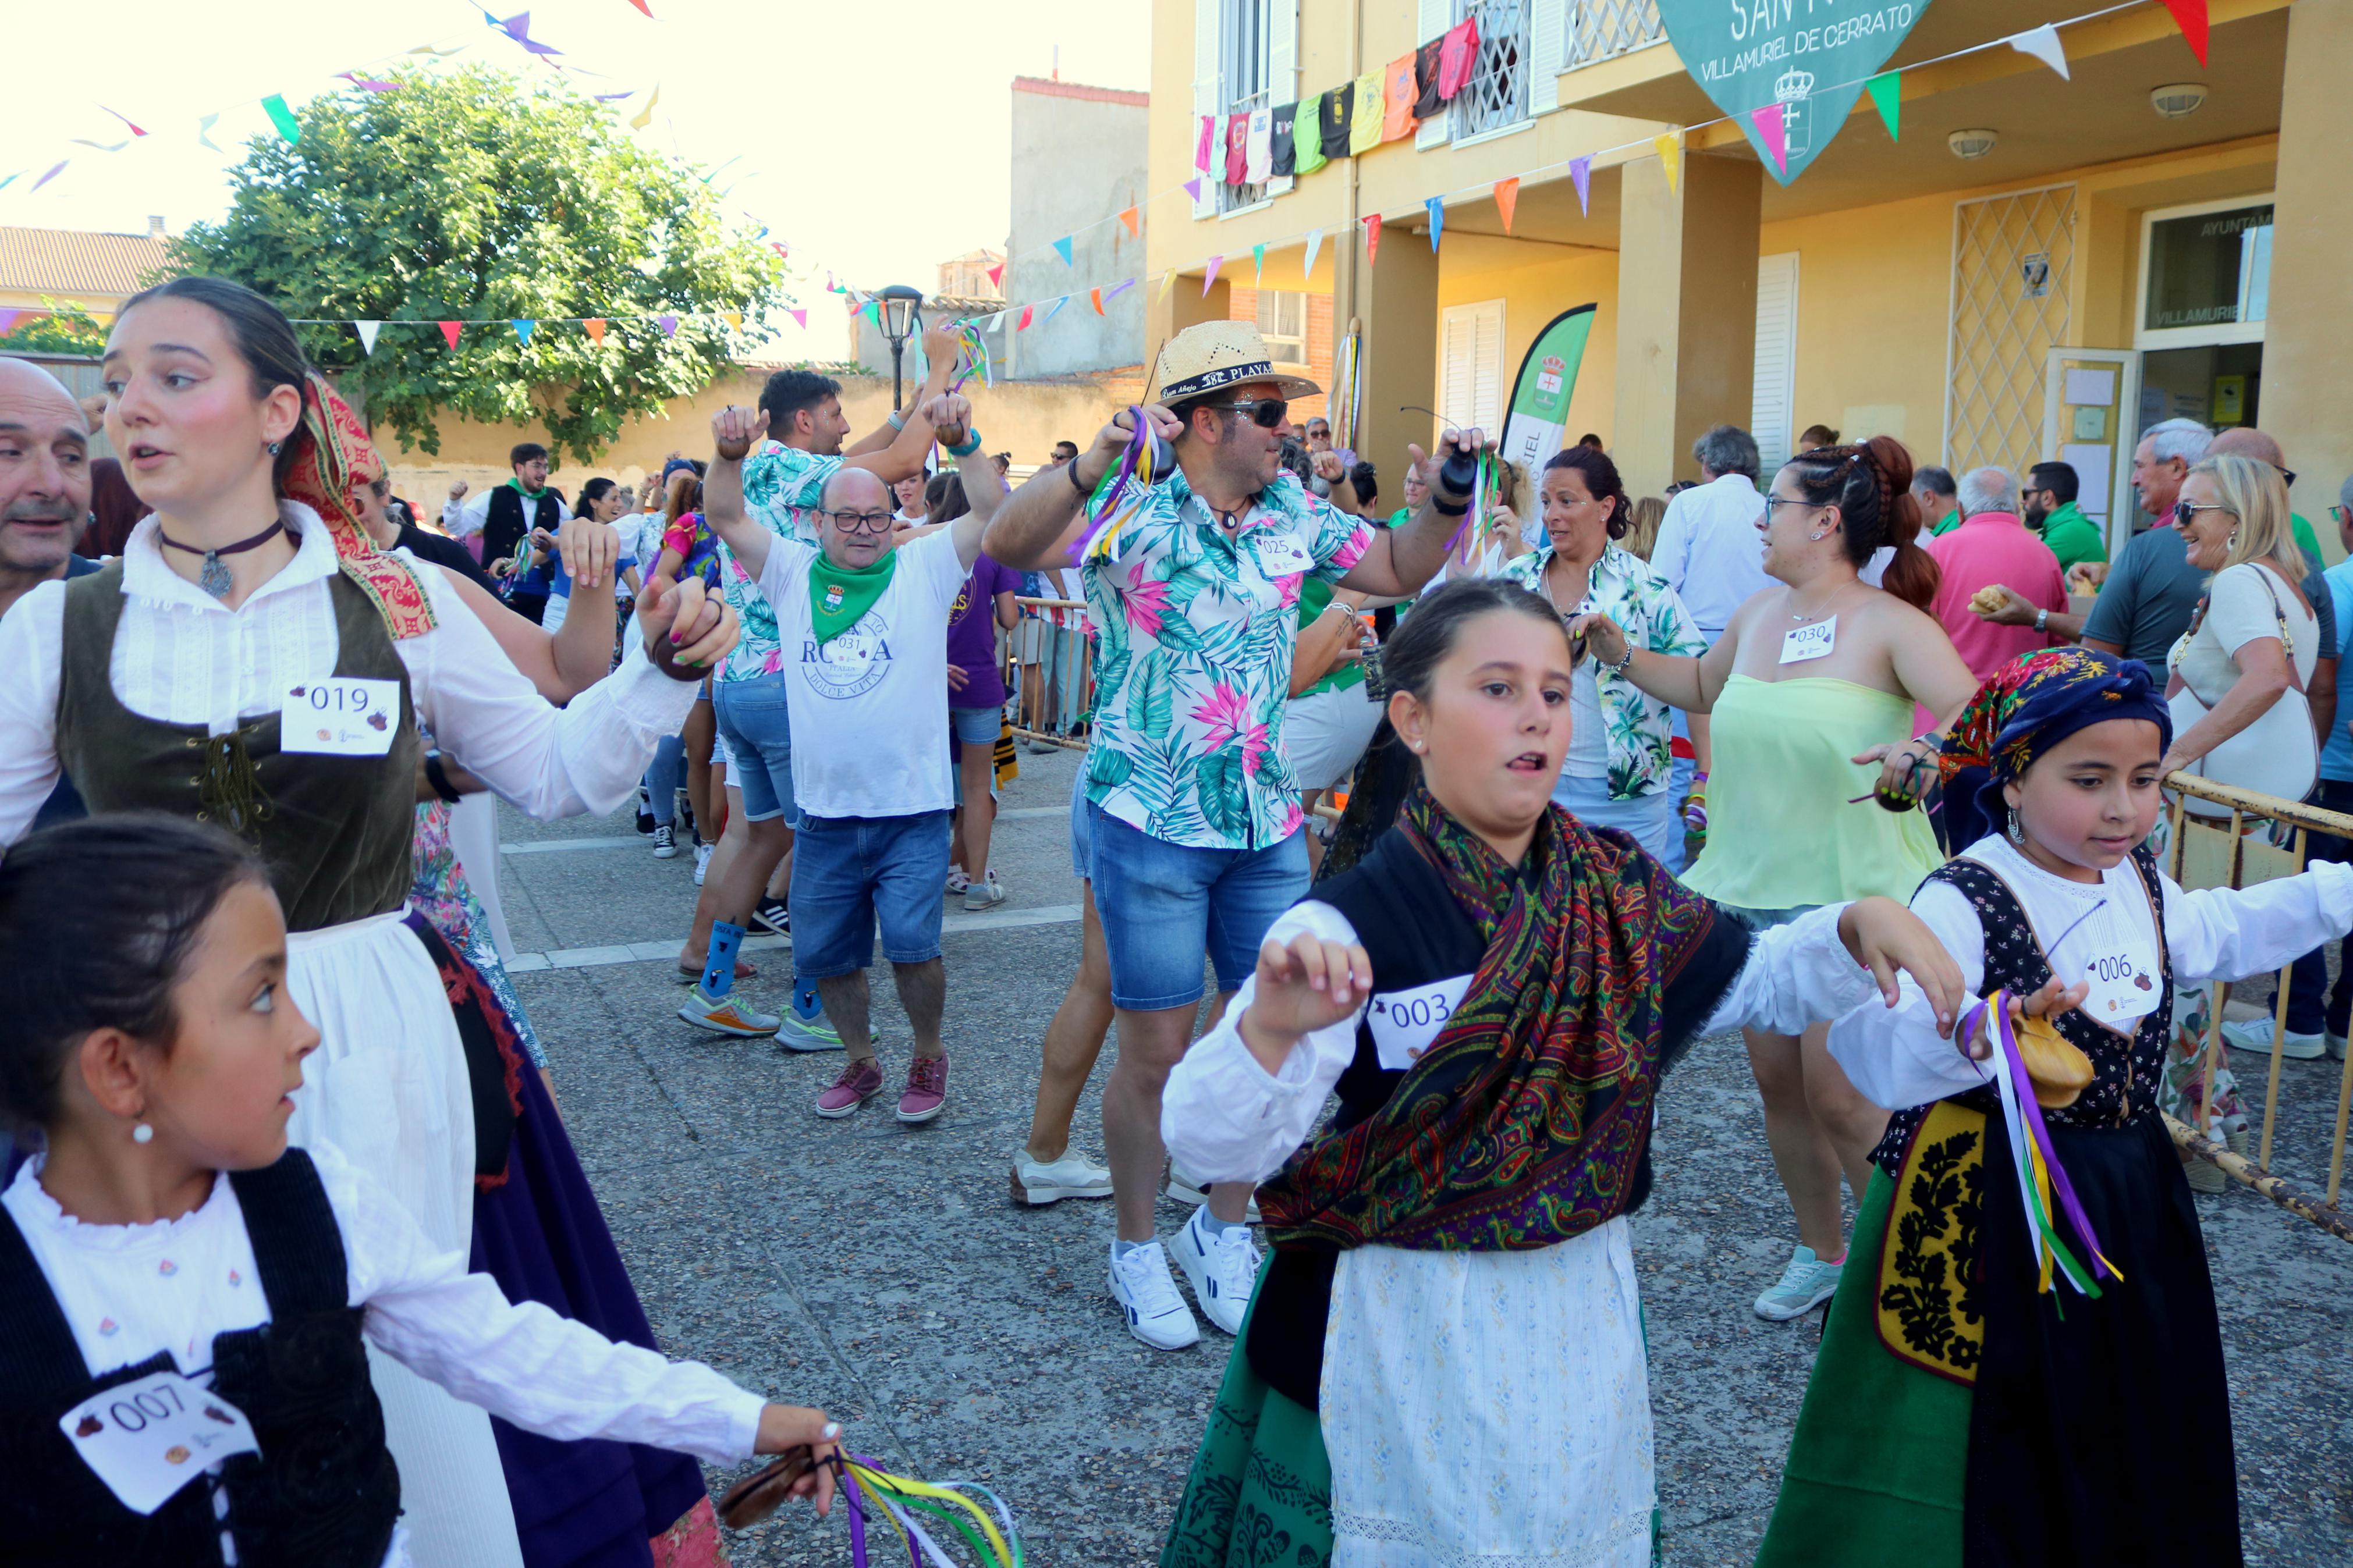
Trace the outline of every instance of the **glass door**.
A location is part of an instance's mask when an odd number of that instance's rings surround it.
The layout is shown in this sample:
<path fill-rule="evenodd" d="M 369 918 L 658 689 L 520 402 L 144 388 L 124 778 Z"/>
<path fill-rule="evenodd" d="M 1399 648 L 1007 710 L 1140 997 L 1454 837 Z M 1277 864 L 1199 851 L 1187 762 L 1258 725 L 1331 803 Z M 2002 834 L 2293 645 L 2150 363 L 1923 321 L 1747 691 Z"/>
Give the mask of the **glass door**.
<path fill-rule="evenodd" d="M 2186 417 L 2217 429 L 2259 423 L 2274 210 L 2269 195 L 2153 211 L 2143 216 L 2142 275 L 2134 341 L 2142 354 L 2134 437 L 2163 420 Z M 2151 521 L 2143 514 L 2133 521 L 2136 531 Z"/>

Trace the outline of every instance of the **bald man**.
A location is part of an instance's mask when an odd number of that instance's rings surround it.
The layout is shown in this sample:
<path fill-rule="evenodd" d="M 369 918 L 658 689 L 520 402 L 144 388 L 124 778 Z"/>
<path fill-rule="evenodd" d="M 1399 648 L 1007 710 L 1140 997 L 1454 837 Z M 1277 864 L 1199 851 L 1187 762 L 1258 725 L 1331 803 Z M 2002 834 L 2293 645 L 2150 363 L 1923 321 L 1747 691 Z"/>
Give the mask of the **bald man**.
<path fill-rule="evenodd" d="M 83 411 L 66 388 L 45 369 L 21 359 L 0 356 L 0 616 L 39 584 L 97 571 L 100 563 L 73 552 L 90 515 L 91 489 L 88 425 Z M 69 781 L 61 779 L 34 820 L 36 829 L 84 815 L 82 803 Z"/>
<path fill-rule="evenodd" d="M 2222 430 L 2215 436 L 2208 449 L 2208 456 L 2240 456 L 2264 462 L 2281 472 L 2284 483 L 2292 487 L 2295 478 L 2287 466 L 2281 447 L 2274 437 L 2253 426 L 2237 426 Z M 2290 511 L 2291 529 L 2297 545 L 2306 556 L 2310 572 L 2318 573 L 2324 564 L 2316 534 L 2308 521 Z"/>

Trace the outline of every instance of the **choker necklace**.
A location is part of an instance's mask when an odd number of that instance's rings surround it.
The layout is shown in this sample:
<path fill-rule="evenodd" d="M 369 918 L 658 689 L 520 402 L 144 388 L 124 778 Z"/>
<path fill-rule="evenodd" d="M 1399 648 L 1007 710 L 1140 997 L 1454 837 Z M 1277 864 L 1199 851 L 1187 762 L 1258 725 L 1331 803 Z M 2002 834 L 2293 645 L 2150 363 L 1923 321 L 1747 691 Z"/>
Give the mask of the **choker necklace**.
<path fill-rule="evenodd" d="M 286 530 L 283 520 L 277 520 L 263 531 L 241 541 L 216 548 L 201 548 L 174 540 L 158 526 L 157 537 L 165 546 L 193 553 L 202 552 L 204 558 L 197 582 L 199 586 L 216 599 L 225 599 L 234 584 L 231 574 L 219 557 L 247 552 L 267 542 Z"/>

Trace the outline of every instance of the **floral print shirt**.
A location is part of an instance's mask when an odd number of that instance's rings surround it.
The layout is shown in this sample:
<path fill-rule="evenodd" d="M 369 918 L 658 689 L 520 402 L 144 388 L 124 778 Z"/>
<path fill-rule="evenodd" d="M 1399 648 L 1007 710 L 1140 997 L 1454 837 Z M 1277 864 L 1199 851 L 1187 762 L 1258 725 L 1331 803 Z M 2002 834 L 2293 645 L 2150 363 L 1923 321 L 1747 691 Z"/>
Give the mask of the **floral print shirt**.
<path fill-rule="evenodd" d="M 1566 613 L 1599 611 L 1621 627 L 1634 647 L 1660 654 L 1695 657 L 1706 651 L 1707 642 L 1673 588 L 1649 563 L 1612 542 L 1593 565 L 1584 605 L 1559 606 Z M 1621 800 L 1650 795 L 1668 786 L 1672 774 L 1672 709 L 1644 693 L 1621 674 L 1599 667 L 1595 671 L 1598 699 L 1608 731 L 1610 798 Z M 1545 597 L 1542 577 L 1556 552 L 1548 540 L 1533 552 L 1507 562 L 1499 575 Z"/>
<path fill-rule="evenodd" d="M 1306 492 L 1293 477 L 1282 475 L 1259 495 L 1230 540 L 1180 472 L 1129 500 L 1139 507 L 1117 534 L 1110 559 L 1089 558 L 1080 574 L 1092 623 L 1100 631 L 1096 702 L 1085 777 L 1089 800 L 1157 838 L 1189 847 L 1236 849 L 1271 847 L 1298 830 L 1303 821 L 1298 788 L 1282 735 L 1302 586 L 1308 574 L 1335 583 L 1362 557 L 1374 537 L 1373 526 Z"/>
<path fill-rule="evenodd" d="M 826 482 L 843 466 L 841 457 L 821 455 L 768 441 L 744 464 L 742 480 L 746 514 L 779 536 L 813 545 L 819 543 L 816 514 Z M 784 666 L 776 614 L 756 583 L 723 542 L 718 542 L 721 586 L 725 602 L 736 611 L 741 629 L 739 640 L 716 679 L 737 680 L 778 674 Z"/>

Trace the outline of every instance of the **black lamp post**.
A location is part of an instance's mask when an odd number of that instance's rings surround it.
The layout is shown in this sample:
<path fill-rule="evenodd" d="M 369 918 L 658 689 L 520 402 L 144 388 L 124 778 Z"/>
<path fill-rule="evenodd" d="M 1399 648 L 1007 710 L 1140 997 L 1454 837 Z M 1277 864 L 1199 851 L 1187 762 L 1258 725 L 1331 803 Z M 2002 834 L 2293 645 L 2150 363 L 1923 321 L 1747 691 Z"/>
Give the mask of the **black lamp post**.
<path fill-rule="evenodd" d="M 893 369 L 893 410 L 898 413 L 902 404 L 902 357 L 904 345 L 920 324 L 920 310 L 923 298 L 918 289 L 903 285 L 890 285 L 876 293 L 881 328 L 891 346 Z"/>

